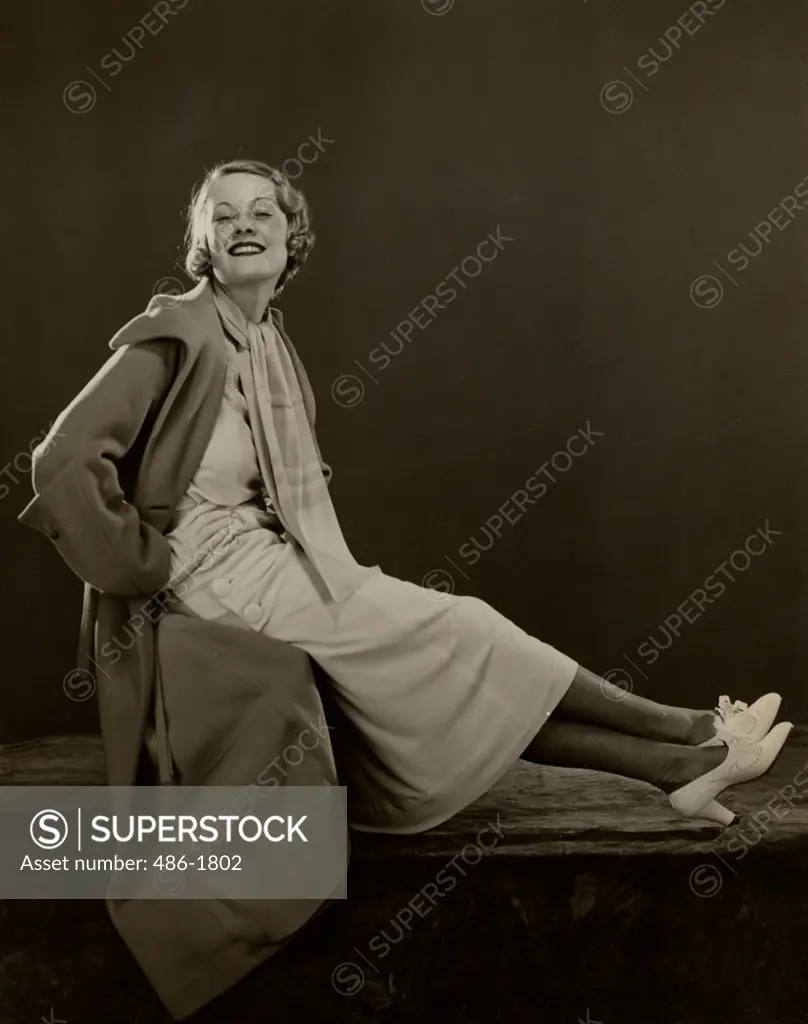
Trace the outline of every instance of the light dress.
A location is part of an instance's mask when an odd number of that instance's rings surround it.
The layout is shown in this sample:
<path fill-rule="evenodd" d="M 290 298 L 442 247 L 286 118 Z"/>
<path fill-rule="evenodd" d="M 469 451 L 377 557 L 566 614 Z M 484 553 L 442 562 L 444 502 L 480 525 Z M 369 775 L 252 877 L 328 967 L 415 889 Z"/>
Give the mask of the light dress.
<path fill-rule="evenodd" d="M 220 413 L 207 449 L 166 536 L 172 551 L 172 584 L 184 612 L 282 640 L 304 649 L 331 679 L 329 697 L 345 725 L 333 735 L 354 739 L 339 746 L 340 783 L 348 787 L 349 824 L 359 830 L 403 834 L 423 831 L 447 820 L 489 789 L 517 760 L 568 690 L 579 665 L 574 660 L 522 630 L 481 599 L 429 590 L 378 571 L 344 601 L 332 600 L 302 549 L 282 528 L 264 493 L 246 402 L 234 362 L 230 362 Z M 226 335 L 231 355 L 239 341 Z M 269 401 L 269 395 L 255 394 L 258 401 Z"/>

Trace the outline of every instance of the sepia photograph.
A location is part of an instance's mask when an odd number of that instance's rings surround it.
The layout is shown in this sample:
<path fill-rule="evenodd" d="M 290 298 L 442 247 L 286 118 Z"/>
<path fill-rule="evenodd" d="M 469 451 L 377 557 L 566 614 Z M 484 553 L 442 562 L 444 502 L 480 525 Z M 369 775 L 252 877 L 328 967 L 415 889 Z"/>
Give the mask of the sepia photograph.
<path fill-rule="evenodd" d="M 316 1024 L 646 1024 L 807 1024 L 808 1001 L 802 871 L 808 860 L 808 477 L 808 8 L 804 0 L 163 0 L 33 0 L 6 18 L 3 70 L 6 333 L 0 442 L 6 672 L 0 705 L 0 1024 Z"/>

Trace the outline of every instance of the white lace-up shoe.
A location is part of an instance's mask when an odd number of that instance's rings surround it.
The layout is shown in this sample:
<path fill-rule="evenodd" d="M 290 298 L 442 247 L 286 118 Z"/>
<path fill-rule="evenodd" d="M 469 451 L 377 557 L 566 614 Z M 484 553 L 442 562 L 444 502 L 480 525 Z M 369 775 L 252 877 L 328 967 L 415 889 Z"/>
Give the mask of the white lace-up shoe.
<path fill-rule="evenodd" d="M 757 742 L 728 735 L 726 741 L 728 749 L 726 757 L 721 764 L 670 794 L 669 799 L 674 809 L 685 817 L 710 819 L 724 825 L 732 824 L 734 814 L 717 802 L 716 798 L 725 788 L 755 779 L 766 773 L 779 755 L 793 726 L 791 722 L 780 722 L 763 739 Z"/>
<path fill-rule="evenodd" d="M 700 744 L 700 746 L 712 746 L 727 742 L 727 737 L 740 738 L 756 741 L 766 736 L 775 720 L 781 704 L 781 696 L 776 693 L 767 693 L 750 706 L 741 701 L 731 702 L 728 696 L 722 695 L 716 708 L 714 718 L 716 732 L 715 736 Z"/>

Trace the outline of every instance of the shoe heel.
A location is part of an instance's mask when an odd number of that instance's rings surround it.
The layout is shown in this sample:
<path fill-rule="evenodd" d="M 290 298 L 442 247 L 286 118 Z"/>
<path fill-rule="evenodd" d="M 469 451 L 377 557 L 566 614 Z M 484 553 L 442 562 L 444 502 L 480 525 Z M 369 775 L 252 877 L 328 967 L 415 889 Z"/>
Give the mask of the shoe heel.
<path fill-rule="evenodd" d="M 725 826 L 730 826 L 735 818 L 735 814 L 715 800 L 713 800 L 700 811 L 697 816 L 702 818 L 706 818 Z"/>
<path fill-rule="evenodd" d="M 675 797 L 670 801 L 675 810 L 684 817 L 699 819 L 707 819 L 728 827 L 735 819 L 735 814 L 714 799 L 696 810 L 682 805 Z"/>

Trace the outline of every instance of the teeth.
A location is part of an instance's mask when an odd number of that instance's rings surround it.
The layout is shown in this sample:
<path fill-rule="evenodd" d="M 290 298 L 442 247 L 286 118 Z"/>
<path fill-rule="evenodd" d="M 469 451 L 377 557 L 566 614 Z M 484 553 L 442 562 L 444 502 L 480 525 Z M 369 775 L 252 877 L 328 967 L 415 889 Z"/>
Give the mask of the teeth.
<path fill-rule="evenodd" d="M 230 251 L 232 255 L 240 252 L 251 253 L 259 253 L 264 250 L 259 246 L 251 244 L 241 244 L 232 247 Z"/>

